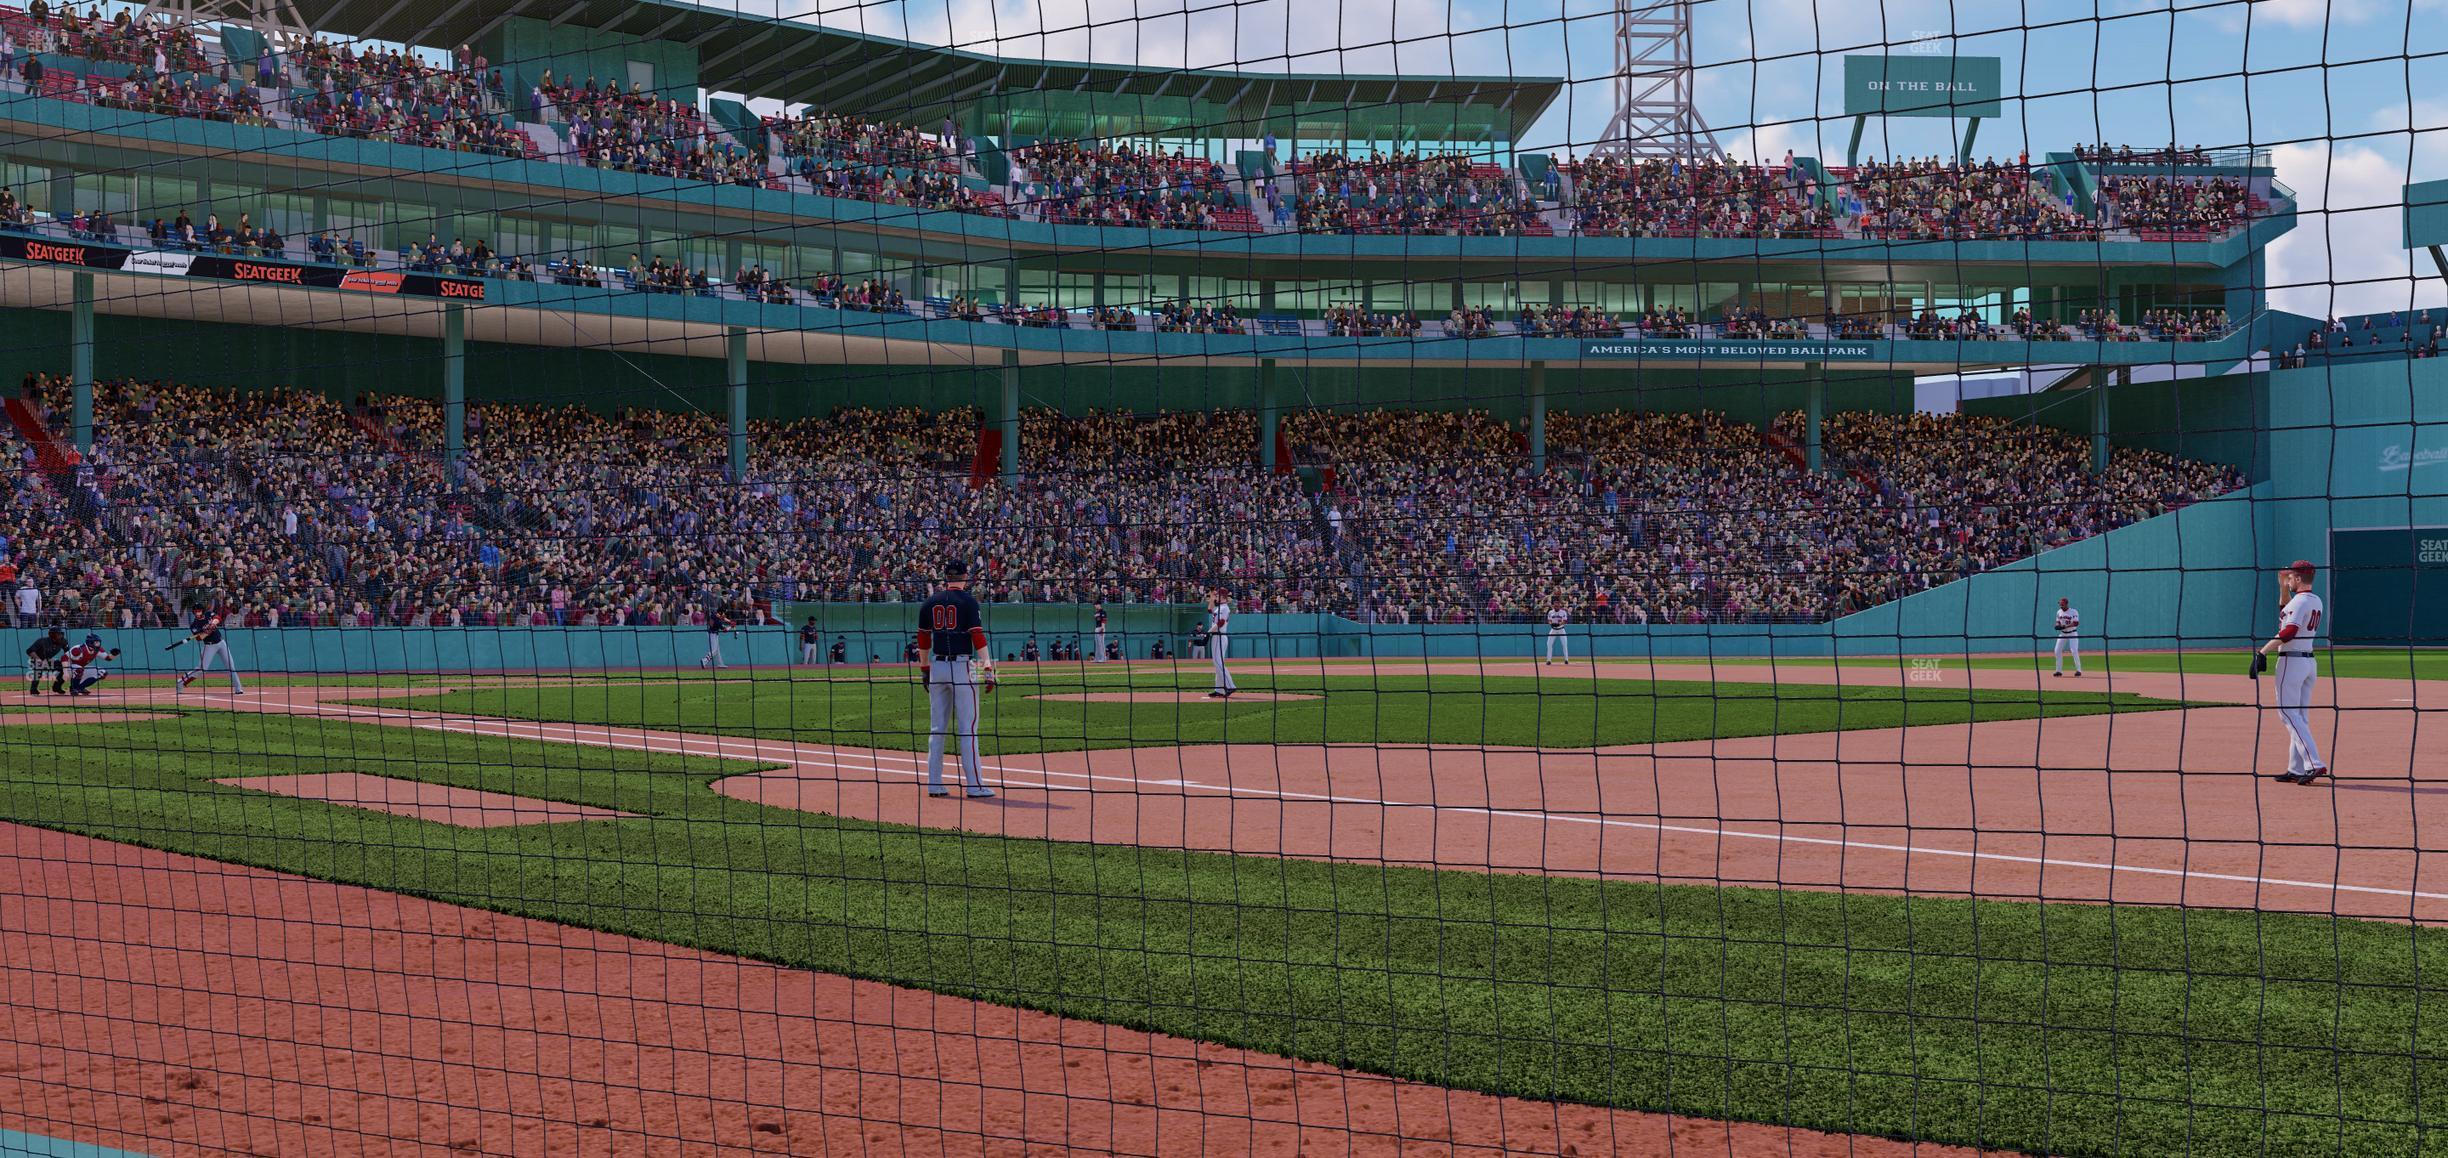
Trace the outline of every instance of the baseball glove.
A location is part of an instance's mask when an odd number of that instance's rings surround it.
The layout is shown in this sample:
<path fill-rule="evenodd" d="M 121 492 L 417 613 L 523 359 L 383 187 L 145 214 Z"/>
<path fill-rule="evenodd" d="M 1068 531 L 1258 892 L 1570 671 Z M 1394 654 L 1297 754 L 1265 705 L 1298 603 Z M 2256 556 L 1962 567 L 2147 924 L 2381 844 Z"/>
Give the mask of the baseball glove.
<path fill-rule="evenodd" d="M 2268 669 L 2268 658 L 2267 654 L 2256 649 L 2252 654 L 2248 673 L 2251 678 L 2256 680 Z"/>
<path fill-rule="evenodd" d="M 998 683 L 992 659 L 983 655 L 974 655 L 970 662 L 970 681 L 984 693 L 990 694 L 996 690 Z"/>

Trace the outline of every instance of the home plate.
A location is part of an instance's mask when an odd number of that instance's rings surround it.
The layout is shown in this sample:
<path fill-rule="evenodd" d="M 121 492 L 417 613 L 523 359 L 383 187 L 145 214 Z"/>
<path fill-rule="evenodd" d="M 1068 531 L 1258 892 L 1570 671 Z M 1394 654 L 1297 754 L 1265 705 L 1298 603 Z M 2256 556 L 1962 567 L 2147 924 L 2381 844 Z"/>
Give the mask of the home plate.
<path fill-rule="evenodd" d="M 214 783 L 470 828 L 483 828 L 602 819 L 633 818 L 635 814 L 593 807 L 353 772 L 225 778 Z"/>

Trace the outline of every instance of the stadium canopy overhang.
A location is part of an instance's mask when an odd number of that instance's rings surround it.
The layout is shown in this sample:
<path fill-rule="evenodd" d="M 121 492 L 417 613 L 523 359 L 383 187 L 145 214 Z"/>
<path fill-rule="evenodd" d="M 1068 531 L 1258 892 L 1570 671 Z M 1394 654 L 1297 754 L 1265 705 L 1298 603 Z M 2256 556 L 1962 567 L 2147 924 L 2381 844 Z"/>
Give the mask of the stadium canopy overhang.
<path fill-rule="evenodd" d="M 693 86 L 932 128 L 950 116 L 971 132 L 1030 137 L 1106 133 L 1128 136 L 1257 138 L 1267 132 L 1302 140 L 1511 143 L 1554 102 L 1565 81 L 1549 77 L 1413 76 L 1179 69 L 1015 58 L 922 44 L 796 20 L 762 17 L 676 0 L 508 0 L 480 5 L 463 0 L 295 0 L 299 18 L 318 33 L 438 48 L 472 44 L 515 74 L 538 58 L 535 37 L 510 34 L 539 23 L 561 42 L 648 46 L 665 61 L 682 49 Z M 672 88 L 683 81 L 667 68 L 659 80 Z M 606 79 L 625 80 L 623 72 L 605 68 Z"/>

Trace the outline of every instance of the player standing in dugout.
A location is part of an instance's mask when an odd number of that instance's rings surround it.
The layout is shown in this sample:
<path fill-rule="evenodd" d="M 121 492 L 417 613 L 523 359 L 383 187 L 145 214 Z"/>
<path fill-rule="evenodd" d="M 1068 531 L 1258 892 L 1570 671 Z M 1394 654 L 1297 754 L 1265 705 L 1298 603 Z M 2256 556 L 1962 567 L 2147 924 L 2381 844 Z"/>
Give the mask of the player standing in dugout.
<path fill-rule="evenodd" d="M 944 586 L 920 605 L 914 641 L 929 702 L 928 795 L 939 797 L 949 795 L 942 774 L 948 732 L 957 731 L 958 758 L 969 798 L 992 798 L 996 793 L 984 783 L 979 750 L 978 722 L 980 693 L 993 691 L 997 683 L 979 602 L 968 590 L 967 567 L 961 560 L 949 560 L 943 567 Z"/>

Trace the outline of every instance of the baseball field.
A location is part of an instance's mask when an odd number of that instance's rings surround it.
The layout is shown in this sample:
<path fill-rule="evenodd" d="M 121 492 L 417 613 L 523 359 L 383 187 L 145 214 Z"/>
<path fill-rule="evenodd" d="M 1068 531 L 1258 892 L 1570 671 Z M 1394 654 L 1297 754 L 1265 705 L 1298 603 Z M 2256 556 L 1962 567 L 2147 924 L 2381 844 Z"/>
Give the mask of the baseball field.
<path fill-rule="evenodd" d="M 1685 1144 L 1883 1153 L 1890 1139 L 2046 1153 L 2415 1153 L 2447 1122 L 2425 979 L 2448 967 L 2448 881 L 2424 851 L 2447 817 L 2442 762 L 2412 726 L 2441 664 L 2402 655 L 2339 655 L 2319 718 L 2339 779 L 2312 789 L 2271 783 L 2285 740 L 2236 655 L 2120 655 L 2081 681 L 2052 679 L 2028 660 L 1539 665 L 1525 662 L 1240 664 L 1234 701 L 1205 701 L 1203 667 L 1013 665 L 981 721 L 993 801 L 924 798 L 924 695 L 902 667 L 256 681 L 246 697 L 132 681 L 76 701 L 12 696 L 0 782 L 0 839 L 31 885 L 0 929 L 0 955 L 24 963 L 0 1001 L 0 1124 L 105 1145 L 176 1135 L 202 1150 L 369 1144 L 568 1154 L 692 1147 L 838 1153 L 883 1124 L 955 1153 L 1067 1146 L 1156 1154 L 1183 1135 L 1291 1151 L 1320 1129 L 1356 1149 L 1418 1136 L 1429 1113 L 1454 1151 L 1638 1152 Z"/>

